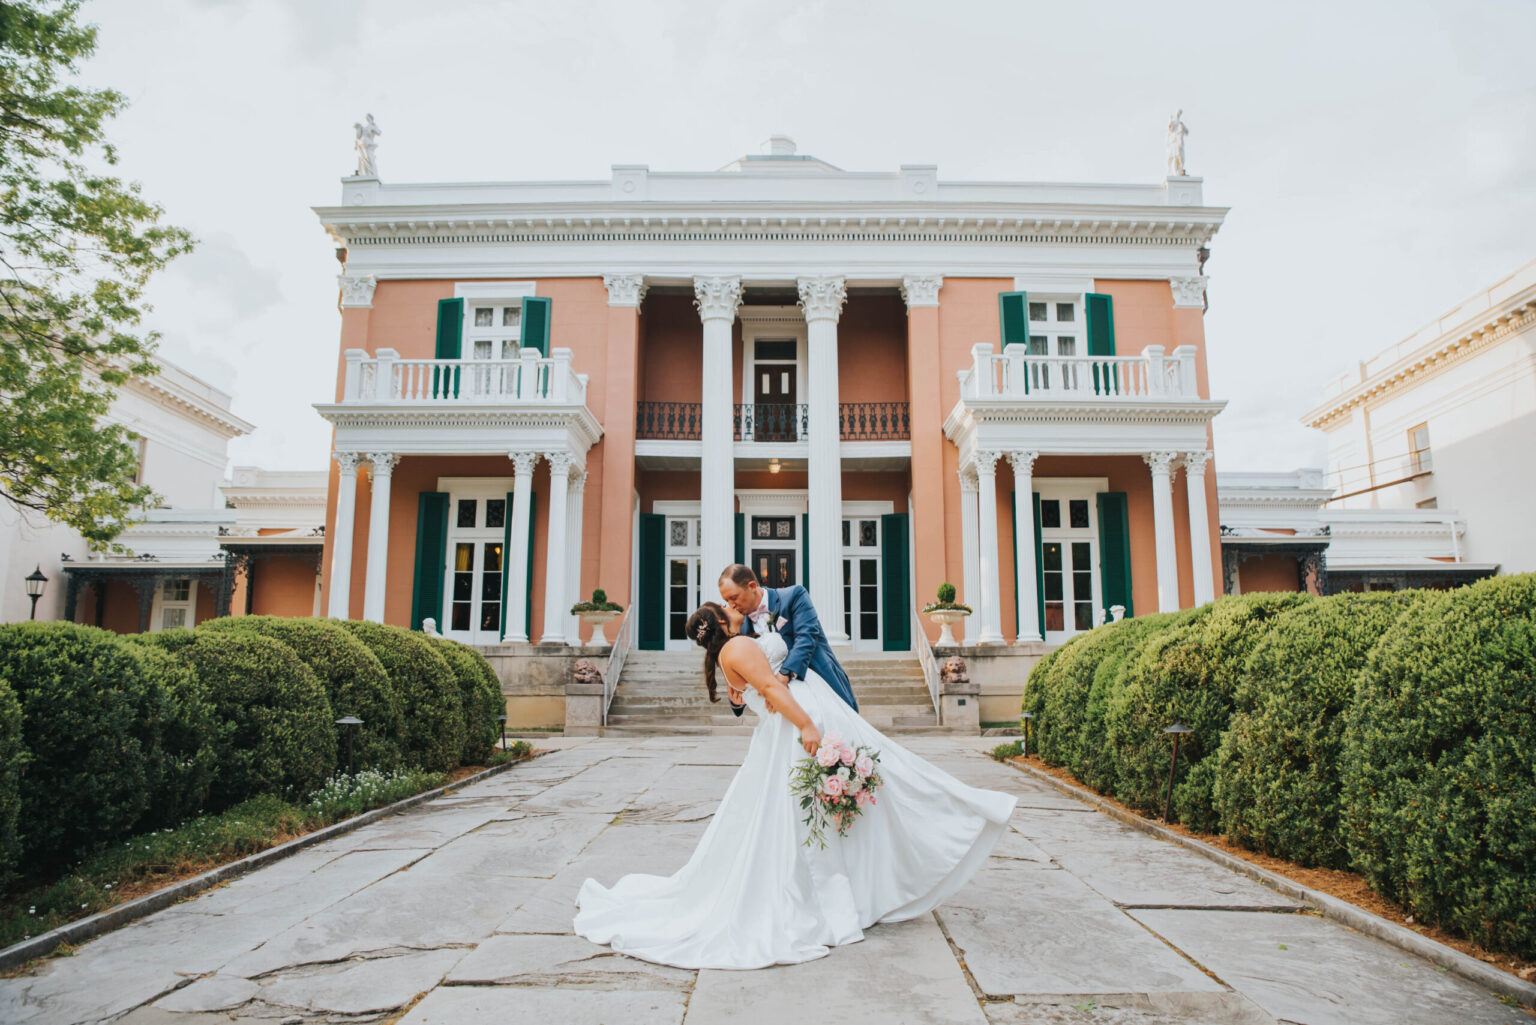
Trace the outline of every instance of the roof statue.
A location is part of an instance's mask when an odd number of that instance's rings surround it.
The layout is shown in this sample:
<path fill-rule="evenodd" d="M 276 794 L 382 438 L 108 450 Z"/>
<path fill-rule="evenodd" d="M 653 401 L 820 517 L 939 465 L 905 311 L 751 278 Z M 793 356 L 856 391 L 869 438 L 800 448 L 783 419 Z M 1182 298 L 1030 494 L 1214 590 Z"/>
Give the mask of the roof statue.
<path fill-rule="evenodd" d="M 376 138 L 382 134 L 371 113 L 366 115 L 366 123 L 355 123 L 355 148 L 358 159 L 357 169 L 354 173 L 355 177 L 379 178 L 376 154 L 377 147 Z"/>
<path fill-rule="evenodd" d="M 1182 108 L 1171 116 L 1167 131 L 1167 173 L 1169 177 L 1186 177 L 1185 154 L 1185 138 L 1190 132 L 1182 121 Z"/>

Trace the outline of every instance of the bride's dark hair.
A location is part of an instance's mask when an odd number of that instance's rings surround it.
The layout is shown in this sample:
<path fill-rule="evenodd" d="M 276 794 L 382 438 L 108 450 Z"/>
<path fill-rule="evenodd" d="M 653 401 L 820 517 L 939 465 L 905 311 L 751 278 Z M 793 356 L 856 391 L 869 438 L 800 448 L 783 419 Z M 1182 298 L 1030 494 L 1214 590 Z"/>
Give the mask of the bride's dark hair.
<path fill-rule="evenodd" d="M 723 607 L 714 602 L 704 602 L 687 620 L 685 628 L 688 637 L 705 650 L 704 667 L 704 680 L 711 702 L 718 702 L 716 675 L 719 653 L 730 637 L 726 627 L 727 616 Z"/>

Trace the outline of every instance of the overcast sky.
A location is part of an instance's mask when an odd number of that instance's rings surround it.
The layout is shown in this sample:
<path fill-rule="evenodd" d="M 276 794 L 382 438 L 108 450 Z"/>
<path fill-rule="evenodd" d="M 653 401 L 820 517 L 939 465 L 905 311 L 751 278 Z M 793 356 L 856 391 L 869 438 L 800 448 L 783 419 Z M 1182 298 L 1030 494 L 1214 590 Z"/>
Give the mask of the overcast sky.
<path fill-rule="evenodd" d="M 1216 423 L 1218 465 L 1226 470 L 1322 465 L 1321 437 L 1297 425 L 1328 380 L 1536 256 L 1535 4 L 1530 0 L 1239 3 L 785 0 L 629 0 L 615 3 L 362 0 L 96 0 L 83 11 L 102 31 L 83 80 L 124 91 L 132 105 L 112 129 L 122 169 L 202 243 L 154 282 L 151 319 L 168 357 L 234 393 L 234 410 L 259 428 L 231 445 L 232 463 L 301 469 L 326 466 L 329 431 L 310 406 L 332 394 L 339 336 L 333 247 L 309 207 L 340 201 L 339 178 L 353 168 L 352 123 L 371 111 L 383 130 L 378 157 L 384 181 L 607 179 L 611 163 L 645 163 L 658 170 L 712 170 L 783 131 L 806 152 L 849 170 L 893 170 L 901 163 L 938 163 L 941 178 L 1155 183 L 1163 176 L 1164 128 L 1173 107 L 1185 109 L 1189 173 L 1205 177 L 1205 202 L 1232 208 L 1212 247 L 1207 333 L 1213 395 L 1231 402 Z"/>

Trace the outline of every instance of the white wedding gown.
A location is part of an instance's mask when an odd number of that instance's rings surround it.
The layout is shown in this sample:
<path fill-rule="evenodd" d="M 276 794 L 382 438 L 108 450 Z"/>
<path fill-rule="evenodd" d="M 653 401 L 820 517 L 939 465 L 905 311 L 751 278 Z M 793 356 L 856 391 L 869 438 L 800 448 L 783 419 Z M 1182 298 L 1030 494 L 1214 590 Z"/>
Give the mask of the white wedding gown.
<path fill-rule="evenodd" d="M 862 940 L 864 929 L 877 922 L 900 922 L 926 913 L 955 893 L 984 862 L 1007 826 L 1016 798 L 967 786 L 879 733 L 813 672 L 789 685 L 792 695 L 824 735 L 837 733 L 851 744 L 867 744 L 878 751 L 884 786 L 843 838 L 829 828 L 826 849 L 802 844 L 808 834 L 799 800 L 790 790 L 790 768 L 805 755 L 796 726 L 767 708 L 761 695 L 747 687 L 746 702 L 758 718 L 745 759 L 688 862 L 670 877 L 631 873 L 607 888 L 589 877 L 578 892 L 574 931 L 589 940 L 647 961 L 684 968 L 751 969 L 826 956 L 830 947 Z M 787 652 L 781 635 L 772 632 L 757 639 L 776 672 Z"/>

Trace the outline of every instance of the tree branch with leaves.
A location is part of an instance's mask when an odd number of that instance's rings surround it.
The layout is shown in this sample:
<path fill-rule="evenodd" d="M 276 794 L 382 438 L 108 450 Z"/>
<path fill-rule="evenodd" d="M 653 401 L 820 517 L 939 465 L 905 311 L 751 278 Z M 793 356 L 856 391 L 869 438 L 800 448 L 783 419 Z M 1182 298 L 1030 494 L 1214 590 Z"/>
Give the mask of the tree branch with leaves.
<path fill-rule="evenodd" d="M 194 244 L 188 231 L 161 223 L 162 208 L 143 198 L 140 185 L 114 176 L 117 153 L 105 136 L 105 125 L 127 105 L 114 89 L 83 89 L 69 82 L 96 47 L 96 28 L 78 23 L 79 0 L 8 0 L 0 6 L 0 499 L 78 530 L 94 550 L 103 550 L 157 496 L 138 481 L 138 450 L 131 432 L 106 418 L 118 388 L 130 380 L 159 372 L 153 358 L 157 334 L 138 330 L 147 307 L 142 293 L 150 277 Z"/>

